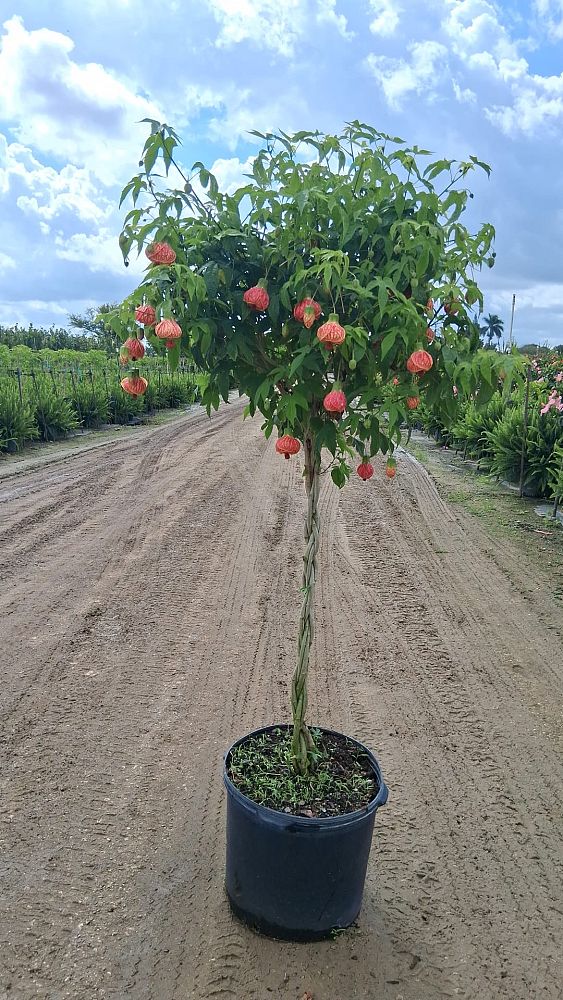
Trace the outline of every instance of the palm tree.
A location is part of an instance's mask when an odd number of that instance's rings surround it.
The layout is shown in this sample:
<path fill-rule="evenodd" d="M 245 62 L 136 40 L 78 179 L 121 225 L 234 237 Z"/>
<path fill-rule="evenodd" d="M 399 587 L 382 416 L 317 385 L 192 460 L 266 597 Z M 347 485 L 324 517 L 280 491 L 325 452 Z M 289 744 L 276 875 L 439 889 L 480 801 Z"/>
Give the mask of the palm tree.
<path fill-rule="evenodd" d="M 496 337 L 498 345 L 503 332 L 504 323 L 496 314 L 490 314 L 484 318 L 484 321 L 480 328 L 481 335 L 488 340 L 488 345 L 490 348 L 493 337 Z"/>

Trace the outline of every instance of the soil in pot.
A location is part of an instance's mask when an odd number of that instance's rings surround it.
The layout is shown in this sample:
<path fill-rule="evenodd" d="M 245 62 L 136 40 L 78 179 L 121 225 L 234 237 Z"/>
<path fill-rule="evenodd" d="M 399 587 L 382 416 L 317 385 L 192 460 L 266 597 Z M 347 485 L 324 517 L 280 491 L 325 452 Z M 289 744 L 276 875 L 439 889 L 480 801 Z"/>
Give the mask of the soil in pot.
<path fill-rule="evenodd" d="M 291 728 L 258 733 L 233 748 L 227 764 L 227 774 L 237 789 L 259 805 L 288 814 L 310 818 L 325 818 L 344 815 L 365 808 L 376 796 L 378 787 L 370 760 L 357 743 L 340 734 L 315 729 L 311 730 L 316 746 L 314 766 L 306 777 L 296 774 L 291 764 Z"/>

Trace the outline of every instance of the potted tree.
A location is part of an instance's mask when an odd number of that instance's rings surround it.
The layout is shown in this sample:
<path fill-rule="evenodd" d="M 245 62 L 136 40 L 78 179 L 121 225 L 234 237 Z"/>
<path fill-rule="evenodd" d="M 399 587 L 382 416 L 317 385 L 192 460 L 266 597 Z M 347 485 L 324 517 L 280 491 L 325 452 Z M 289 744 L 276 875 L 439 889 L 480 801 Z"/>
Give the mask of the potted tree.
<path fill-rule="evenodd" d="M 265 437 L 276 434 L 275 448 L 282 461 L 302 462 L 306 497 L 304 563 L 296 664 L 291 686 L 291 723 L 273 725 L 242 737 L 226 752 L 224 776 L 228 795 L 226 892 L 236 913 L 257 928 L 282 937 L 313 939 L 350 924 L 359 913 L 375 813 L 388 797 L 379 766 L 371 751 L 349 737 L 309 725 L 307 718 L 308 667 L 314 631 L 314 600 L 320 525 L 318 499 L 322 475 L 329 475 L 337 488 L 343 487 L 352 473 L 367 482 L 374 476 L 373 457 L 382 452 L 388 480 L 396 474 L 394 451 L 413 420 L 420 399 L 436 409 L 444 422 L 455 420 L 459 400 L 471 393 L 483 404 L 497 388 L 499 365 L 509 377 L 511 359 L 480 348 L 479 327 L 470 314 L 483 303 L 474 275 L 484 263 L 493 266 L 493 228 L 486 223 L 473 236 L 459 220 L 471 195 L 463 186 L 466 175 L 475 168 L 490 169 L 472 157 L 469 161 L 429 160 L 429 154 L 354 121 L 337 136 L 303 131 L 293 135 L 252 133 L 264 142 L 246 181 L 234 192 L 221 191 L 215 177 L 199 162 L 185 172 L 176 161 L 178 137 L 171 127 L 151 121 L 138 174 L 126 185 L 121 199 L 132 198 L 120 241 L 126 264 L 131 250 L 145 251 L 150 264 L 139 288 L 109 316 L 110 325 L 125 342 L 121 358 L 133 366 L 121 383 L 125 391 L 141 396 L 147 385 L 134 366 L 145 338 L 175 366 L 185 352 L 208 377 L 202 400 L 209 414 L 235 391 L 247 398 L 246 415 L 262 414 Z"/>

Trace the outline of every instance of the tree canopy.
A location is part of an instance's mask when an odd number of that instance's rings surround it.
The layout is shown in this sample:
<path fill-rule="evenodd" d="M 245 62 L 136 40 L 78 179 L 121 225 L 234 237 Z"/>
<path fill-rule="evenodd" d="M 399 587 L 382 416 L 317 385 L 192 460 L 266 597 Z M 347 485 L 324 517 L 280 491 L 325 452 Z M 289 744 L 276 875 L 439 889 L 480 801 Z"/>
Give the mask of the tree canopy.
<path fill-rule="evenodd" d="M 459 397 L 471 393 L 484 403 L 496 389 L 501 365 L 508 382 L 516 359 L 482 350 L 472 310 L 483 305 L 477 281 L 479 267 L 494 265 L 493 226 L 484 223 L 473 235 L 460 220 L 471 194 L 464 184 L 470 171 L 490 169 L 475 157 L 463 162 L 431 158 L 428 152 L 354 121 L 337 136 L 304 131 L 293 134 L 254 133 L 263 143 L 245 183 L 232 193 L 220 190 L 217 180 L 200 161 L 187 172 L 177 164 L 178 136 L 171 127 L 152 121 L 139 172 L 125 187 L 121 200 L 133 200 L 119 241 L 125 258 L 149 244 L 163 242 L 173 251 L 174 261 L 150 264 L 140 287 L 107 318 L 122 340 L 134 330 L 134 308 L 144 302 L 154 307 L 157 318 L 174 319 L 182 334 L 168 352 L 172 367 L 184 351 L 210 376 L 203 400 L 208 409 L 217 408 L 233 387 L 249 398 L 248 411 L 262 413 L 264 433 L 289 434 L 301 441 L 312 432 L 317 450 L 326 447 L 334 457 L 332 476 L 340 487 L 349 475 L 351 458 L 391 452 L 421 395 L 446 418 L 454 419 Z M 340 325 L 346 333 L 340 344 L 329 348 L 318 332 L 327 321 Z M 342 391 L 347 402 L 343 413 L 327 412 L 322 402 L 331 390 Z M 421 370 L 406 366 L 415 351 L 431 358 Z M 296 307 L 310 298 L 316 307 L 300 317 Z M 162 353 L 162 342 L 149 330 L 147 339 Z"/>

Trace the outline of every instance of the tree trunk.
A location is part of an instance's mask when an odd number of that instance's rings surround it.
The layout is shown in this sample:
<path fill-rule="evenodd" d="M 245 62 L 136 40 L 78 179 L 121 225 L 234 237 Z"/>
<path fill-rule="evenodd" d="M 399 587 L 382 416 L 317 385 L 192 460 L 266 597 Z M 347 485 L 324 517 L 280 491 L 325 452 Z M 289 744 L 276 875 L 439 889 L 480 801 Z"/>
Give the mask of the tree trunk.
<path fill-rule="evenodd" d="M 308 502 L 305 526 L 305 546 L 302 590 L 303 596 L 299 627 L 297 666 L 292 681 L 292 702 L 293 722 L 292 757 L 295 770 L 303 775 L 307 774 L 310 762 L 310 753 L 314 748 L 314 742 L 305 722 L 305 717 L 307 706 L 307 680 L 310 650 L 314 632 L 314 595 L 317 565 L 316 561 L 319 542 L 318 500 L 320 483 L 320 456 L 316 456 L 313 435 L 307 434 L 304 441 L 305 459 L 305 484 Z"/>

